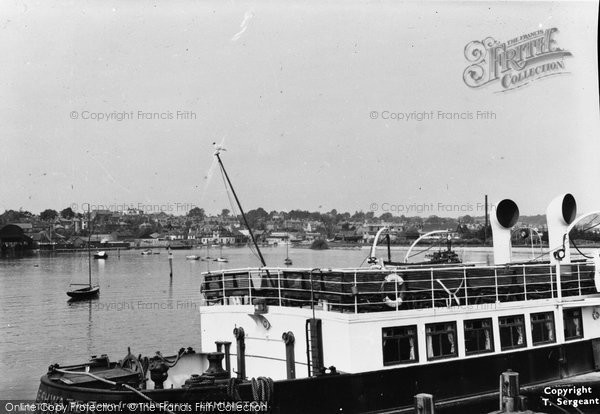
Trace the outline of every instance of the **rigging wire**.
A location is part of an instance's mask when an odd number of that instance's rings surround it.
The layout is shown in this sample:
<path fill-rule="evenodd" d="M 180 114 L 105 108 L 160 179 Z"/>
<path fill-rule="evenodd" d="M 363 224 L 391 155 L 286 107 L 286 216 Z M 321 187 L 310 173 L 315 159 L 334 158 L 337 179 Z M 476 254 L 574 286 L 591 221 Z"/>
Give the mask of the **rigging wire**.
<path fill-rule="evenodd" d="M 591 259 L 593 259 L 593 256 L 590 256 L 585 254 L 579 249 L 574 240 L 570 240 L 571 243 L 579 253 L 581 255 L 586 258 Z"/>
<path fill-rule="evenodd" d="M 437 243 L 433 243 L 427 248 L 410 255 L 408 258 L 419 255 L 428 251 L 435 247 L 440 247 L 441 243 L 439 238 L 437 241 Z"/>
<path fill-rule="evenodd" d="M 585 229 L 580 230 L 583 232 L 585 232 L 594 228 L 600 226 L 600 222 L 599 222 L 594 225 Z"/>

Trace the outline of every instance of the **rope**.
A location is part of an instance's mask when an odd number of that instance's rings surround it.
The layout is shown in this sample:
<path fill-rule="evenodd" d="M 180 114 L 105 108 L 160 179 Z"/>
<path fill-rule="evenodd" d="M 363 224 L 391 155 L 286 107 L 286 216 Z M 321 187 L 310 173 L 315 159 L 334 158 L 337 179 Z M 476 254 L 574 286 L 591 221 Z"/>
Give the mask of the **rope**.
<path fill-rule="evenodd" d="M 54 367 L 52 371 L 57 372 L 64 374 L 82 375 L 90 377 L 94 379 L 108 384 L 114 386 L 120 386 L 129 390 L 133 392 L 147 401 L 153 403 L 157 403 L 140 391 L 129 385 L 124 383 L 119 383 L 100 377 L 88 372 L 74 371 L 70 371 L 61 369 Z M 171 411 L 165 409 L 165 412 L 169 414 L 176 414 Z"/>
<path fill-rule="evenodd" d="M 184 353 L 181 349 L 180 351 L 175 358 L 175 360 L 173 362 L 166 358 L 162 356 L 162 355 L 159 350 L 156 352 L 156 356 L 167 365 L 170 367 L 170 368 L 175 366 L 183 354 Z"/>
<path fill-rule="evenodd" d="M 230 399 L 234 401 L 241 401 L 241 397 L 239 393 L 238 382 L 236 378 L 230 378 L 227 384 L 227 394 Z"/>
<path fill-rule="evenodd" d="M 272 379 L 268 377 L 259 377 L 257 378 L 251 378 L 251 384 L 252 394 L 255 401 L 269 403 L 272 399 L 274 391 L 274 383 Z"/>

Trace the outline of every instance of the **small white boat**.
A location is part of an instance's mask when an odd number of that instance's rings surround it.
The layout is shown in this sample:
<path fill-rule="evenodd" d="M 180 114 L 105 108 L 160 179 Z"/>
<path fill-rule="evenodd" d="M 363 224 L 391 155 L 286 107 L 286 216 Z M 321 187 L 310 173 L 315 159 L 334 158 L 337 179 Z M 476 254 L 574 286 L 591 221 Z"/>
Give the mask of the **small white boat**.
<path fill-rule="evenodd" d="M 186 258 L 186 260 L 200 260 L 200 256 L 196 255 L 187 255 Z"/>
<path fill-rule="evenodd" d="M 219 257 L 214 259 L 215 262 L 220 262 L 227 263 L 228 261 L 228 259 L 224 257 L 222 253 L 223 253 L 223 246 L 224 245 L 220 244 L 220 253 Z"/>
<path fill-rule="evenodd" d="M 153 253 L 154 252 L 150 249 L 149 249 L 142 251 L 141 254 L 144 255 L 152 255 Z"/>
<path fill-rule="evenodd" d="M 94 259 L 106 259 L 108 256 L 108 254 L 104 251 L 99 251 L 94 254 Z"/>

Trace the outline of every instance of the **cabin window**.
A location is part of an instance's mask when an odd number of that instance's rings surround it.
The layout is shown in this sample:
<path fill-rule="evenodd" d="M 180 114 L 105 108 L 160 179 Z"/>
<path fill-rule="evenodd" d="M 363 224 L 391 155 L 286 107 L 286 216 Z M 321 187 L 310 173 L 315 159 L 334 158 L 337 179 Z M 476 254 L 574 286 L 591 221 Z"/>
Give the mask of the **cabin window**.
<path fill-rule="evenodd" d="M 564 332 L 565 340 L 570 340 L 574 339 L 583 338 L 583 328 L 581 308 L 572 308 L 570 309 L 565 309 L 563 312 L 564 328 Z"/>
<path fill-rule="evenodd" d="M 410 326 L 392 327 L 382 328 L 383 346 L 383 359 L 384 365 L 390 365 L 414 362 L 418 361 L 417 328 L 416 324 Z"/>
<path fill-rule="evenodd" d="M 465 350 L 467 355 L 472 354 L 488 352 L 494 351 L 493 342 L 492 320 L 489 318 L 487 319 L 467 320 L 464 322 L 465 342 Z"/>
<path fill-rule="evenodd" d="M 427 356 L 429 360 L 433 359 L 457 356 L 457 350 L 455 342 L 456 338 L 456 322 L 449 322 L 445 323 L 426 324 Z"/>
<path fill-rule="evenodd" d="M 524 316 L 522 315 L 516 315 L 514 316 L 500 317 L 499 319 L 500 335 L 501 349 L 504 350 L 526 347 Z"/>
<path fill-rule="evenodd" d="M 555 337 L 554 316 L 553 312 L 545 312 L 541 313 L 535 313 L 531 314 L 532 341 L 534 345 L 536 345 L 555 342 Z"/>

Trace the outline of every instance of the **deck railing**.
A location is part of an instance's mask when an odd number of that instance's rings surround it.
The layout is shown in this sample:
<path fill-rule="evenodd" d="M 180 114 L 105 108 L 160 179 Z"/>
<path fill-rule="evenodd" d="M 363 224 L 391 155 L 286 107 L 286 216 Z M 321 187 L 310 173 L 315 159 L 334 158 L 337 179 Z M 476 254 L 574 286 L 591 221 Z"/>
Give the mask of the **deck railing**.
<path fill-rule="evenodd" d="M 460 266 L 423 268 L 341 269 L 253 268 L 216 271 L 203 274 L 202 291 L 206 305 L 253 304 L 258 300 L 269 305 L 300 307 L 309 307 L 313 306 L 332 311 L 355 313 L 428 308 L 446 308 L 454 306 L 491 306 L 499 302 L 522 301 L 557 298 L 556 266 L 548 263 L 538 264 L 520 264 L 505 266 Z M 560 266 L 562 298 L 595 294 L 594 265 L 588 261 Z"/>

